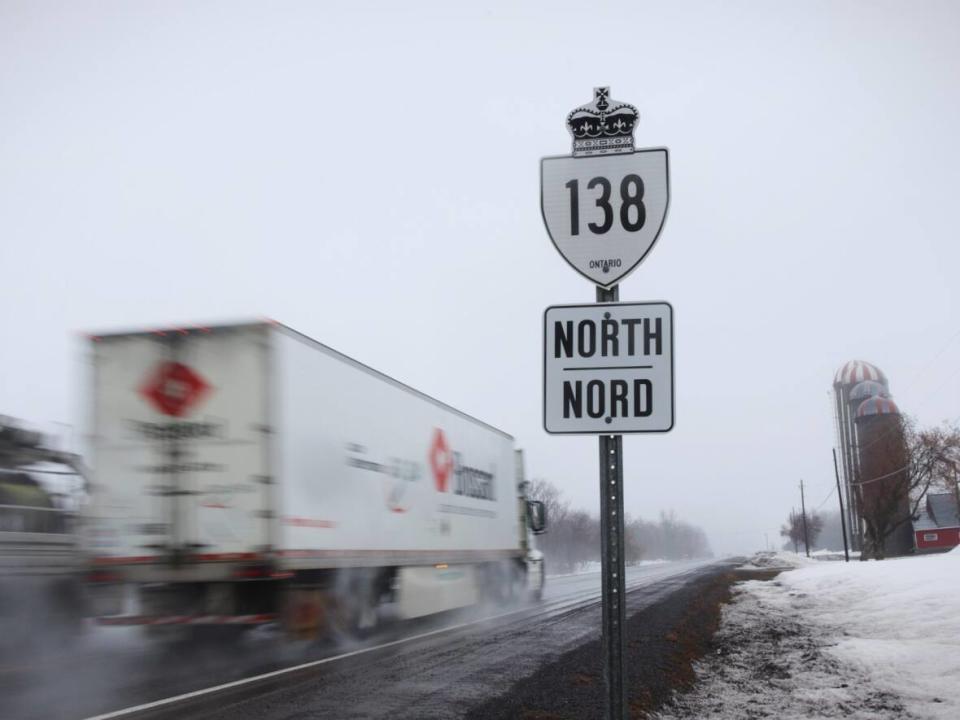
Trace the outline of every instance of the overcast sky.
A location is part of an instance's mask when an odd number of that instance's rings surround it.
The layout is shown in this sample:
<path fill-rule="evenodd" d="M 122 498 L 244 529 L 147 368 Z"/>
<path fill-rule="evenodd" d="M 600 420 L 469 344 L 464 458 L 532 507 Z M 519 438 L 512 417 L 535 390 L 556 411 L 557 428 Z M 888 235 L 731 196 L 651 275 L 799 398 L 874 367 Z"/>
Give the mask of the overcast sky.
<path fill-rule="evenodd" d="M 595 289 L 561 259 L 544 230 L 539 208 L 539 157 L 570 152 L 564 117 L 600 84 L 640 110 L 636 145 L 670 147 L 672 196 L 669 216 L 657 246 L 621 287 L 621 300 L 669 300 L 675 307 L 677 422 L 672 434 L 625 439 L 626 507 L 647 518 L 666 508 L 705 528 L 717 552 L 748 551 L 774 540 L 805 479 L 815 508 L 833 487 L 831 381 L 837 367 L 853 357 L 874 362 L 886 372 L 900 408 L 928 424 L 960 416 L 960 232 L 960 4 L 955 2 L 479 3 L 58 3 L 0 1 L 0 328 L 0 412 L 39 422 L 80 422 L 82 331 L 272 317 L 513 434 L 527 453 L 528 474 L 554 480 L 578 506 L 597 508 L 596 439 L 545 435 L 541 423 L 542 311 L 550 304 L 593 301 Z"/>

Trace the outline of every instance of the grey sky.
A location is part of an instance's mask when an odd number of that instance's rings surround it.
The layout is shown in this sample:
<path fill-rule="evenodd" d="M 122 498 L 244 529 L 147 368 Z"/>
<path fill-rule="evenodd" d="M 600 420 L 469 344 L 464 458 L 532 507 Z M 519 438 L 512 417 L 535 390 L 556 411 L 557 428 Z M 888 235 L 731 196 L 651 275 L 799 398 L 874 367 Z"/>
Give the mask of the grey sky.
<path fill-rule="evenodd" d="M 596 439 L 546 436 L 541 428 L 541 320 L 547 304 L 592 301 L 594 289 L 558 257 L 538 213 L 538 159 L 570 151 L 564 116 L 602 84 L 641 110 L 636 144 L 671 148 L 671 213 L 655 250 L 621 288 L 622 300 L 669 300 L 676 310 L 677 426 L 668 436 L 626 439 L 627 509 L 649 518 L 665 507 L 706 528 L 717 551 L 751 550 L 774 536 L 805 478 L 814 507 L 832 488 L 830 383 L 836 367 L 850 358 L 870 360 L 886 371 L 899 406 L 928 424 L 960 415 L 957 210 L 960 181 L 960 5 L 951 2 L 507 3 L 458 7 L 451 3 L 0 3 L 0 308 L 5 349 L 0 360 L 0 412 L 39 421 L 79 421 L 81 331 L 270 316 L 514 434 L 527 453 L 528 473 L 554 479 L 579 506 L 596 507 Z"/>

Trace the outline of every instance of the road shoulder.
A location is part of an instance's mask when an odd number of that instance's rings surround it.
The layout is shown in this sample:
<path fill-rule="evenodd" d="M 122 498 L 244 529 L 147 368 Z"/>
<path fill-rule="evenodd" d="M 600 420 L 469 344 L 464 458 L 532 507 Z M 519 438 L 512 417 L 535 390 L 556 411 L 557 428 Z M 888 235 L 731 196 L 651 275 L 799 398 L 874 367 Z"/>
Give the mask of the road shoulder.
<path fill-rule="evenodd" d="M 719 567 L 690 581 L 672 593 L 630 615 L 626 629 L 626 656 L 628 695 L 631 717 L 644 718 L 668 701 L 676 691 L 691 688 L 695 680 L 694 663 L 712 649 L 712 638 L 719 625 L 722 605 L 729 600 L 732 584 L 747 577 L 771 577 L 771 571 L 737 572 L 727 567 Z M 515 682 L 505 693 L 472 709 L 466 716 L 471 720 L 519 719 L 524 720 L 590 720 L 603 718 L 604 694 L 599 637 L 566 653 L 529 676 Z"/>
<path fill-rule="evenodd" d="M 774 582 L 745 583 L 737 588 L 732 603 L 725 608 L 716 641 L 720 654 L 707 655 L 698 667 L 699 684 L 688 695 L 680 696 L 661 718 L 727 718 L 745 716 L 760 718 L 842 718 L 889 720 L 899 718 L 956 719 L 960 706 L 957 692 L 960 670 L 960 551 L 936 555 L 911 556 L 875 562 L 819 562 L 799 559 L 794 570 L 780 574 Z M 768 554 L 760 554 L 753 562 L 779 559 Z"/>
<path fill-rule="evenodd" d="M 677 694 L 653 717 L 657 720 L 680 720 L 694 717 L 704 720 L 724 720 L 737 717 L 791 719 L 798 718 L 845 718 L 849 720 L 905 720 L 916 717 L 908 712 L 900 698 L 877 687 L 862 669 L 843 663 L 831 656 L 830 650 L 843 630 L 813 623 L 776 590 L 774 582 L 746 582 L 734 588 L 731 602 L 723 608 L 721 624 L 702 660 L 696 664 L 697 684 Z"/>

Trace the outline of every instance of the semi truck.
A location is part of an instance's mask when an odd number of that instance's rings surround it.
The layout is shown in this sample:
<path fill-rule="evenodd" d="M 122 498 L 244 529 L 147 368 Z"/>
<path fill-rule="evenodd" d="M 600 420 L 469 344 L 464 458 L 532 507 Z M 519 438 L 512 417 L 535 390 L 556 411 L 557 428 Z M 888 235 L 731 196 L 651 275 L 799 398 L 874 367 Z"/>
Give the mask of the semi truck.
<path fill-rule="evenodd" d="M 522 456 L 510 435 L 274 321 L 259 322 L 92 335 L 90 339 L 91 373 L 90 497 L 84 519 L 84 544 L 89 566 L 89 608 L 104 625 L 230 625 L 238 627 L 277 623 L 296 636 L 311 636 L 333 629 L 367 632 L 386 617 L 409 619 L 485 601 L 539 596 L 544 585 L 543 559 L 533 537 L 545 529 L 544 504 L 527 499 Z"/>

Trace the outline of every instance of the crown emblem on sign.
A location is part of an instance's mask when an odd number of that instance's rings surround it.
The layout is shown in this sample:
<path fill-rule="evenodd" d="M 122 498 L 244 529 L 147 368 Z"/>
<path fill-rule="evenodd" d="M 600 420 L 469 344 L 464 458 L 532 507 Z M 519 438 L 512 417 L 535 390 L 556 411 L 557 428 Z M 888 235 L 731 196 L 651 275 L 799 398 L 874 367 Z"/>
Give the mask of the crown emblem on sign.
<path fill-rule="evenodd" d="M 592 103 L 577 108 L 568 115 L 566 123 L 573 138 L 573 156 L 584 156 L 633 152 L 634 148 L 633 131 L 639 116 L 637 109 L 631 105 L 610 99 L 610 87 L 596 87 L 594 91 L 594 99 Z"/>

